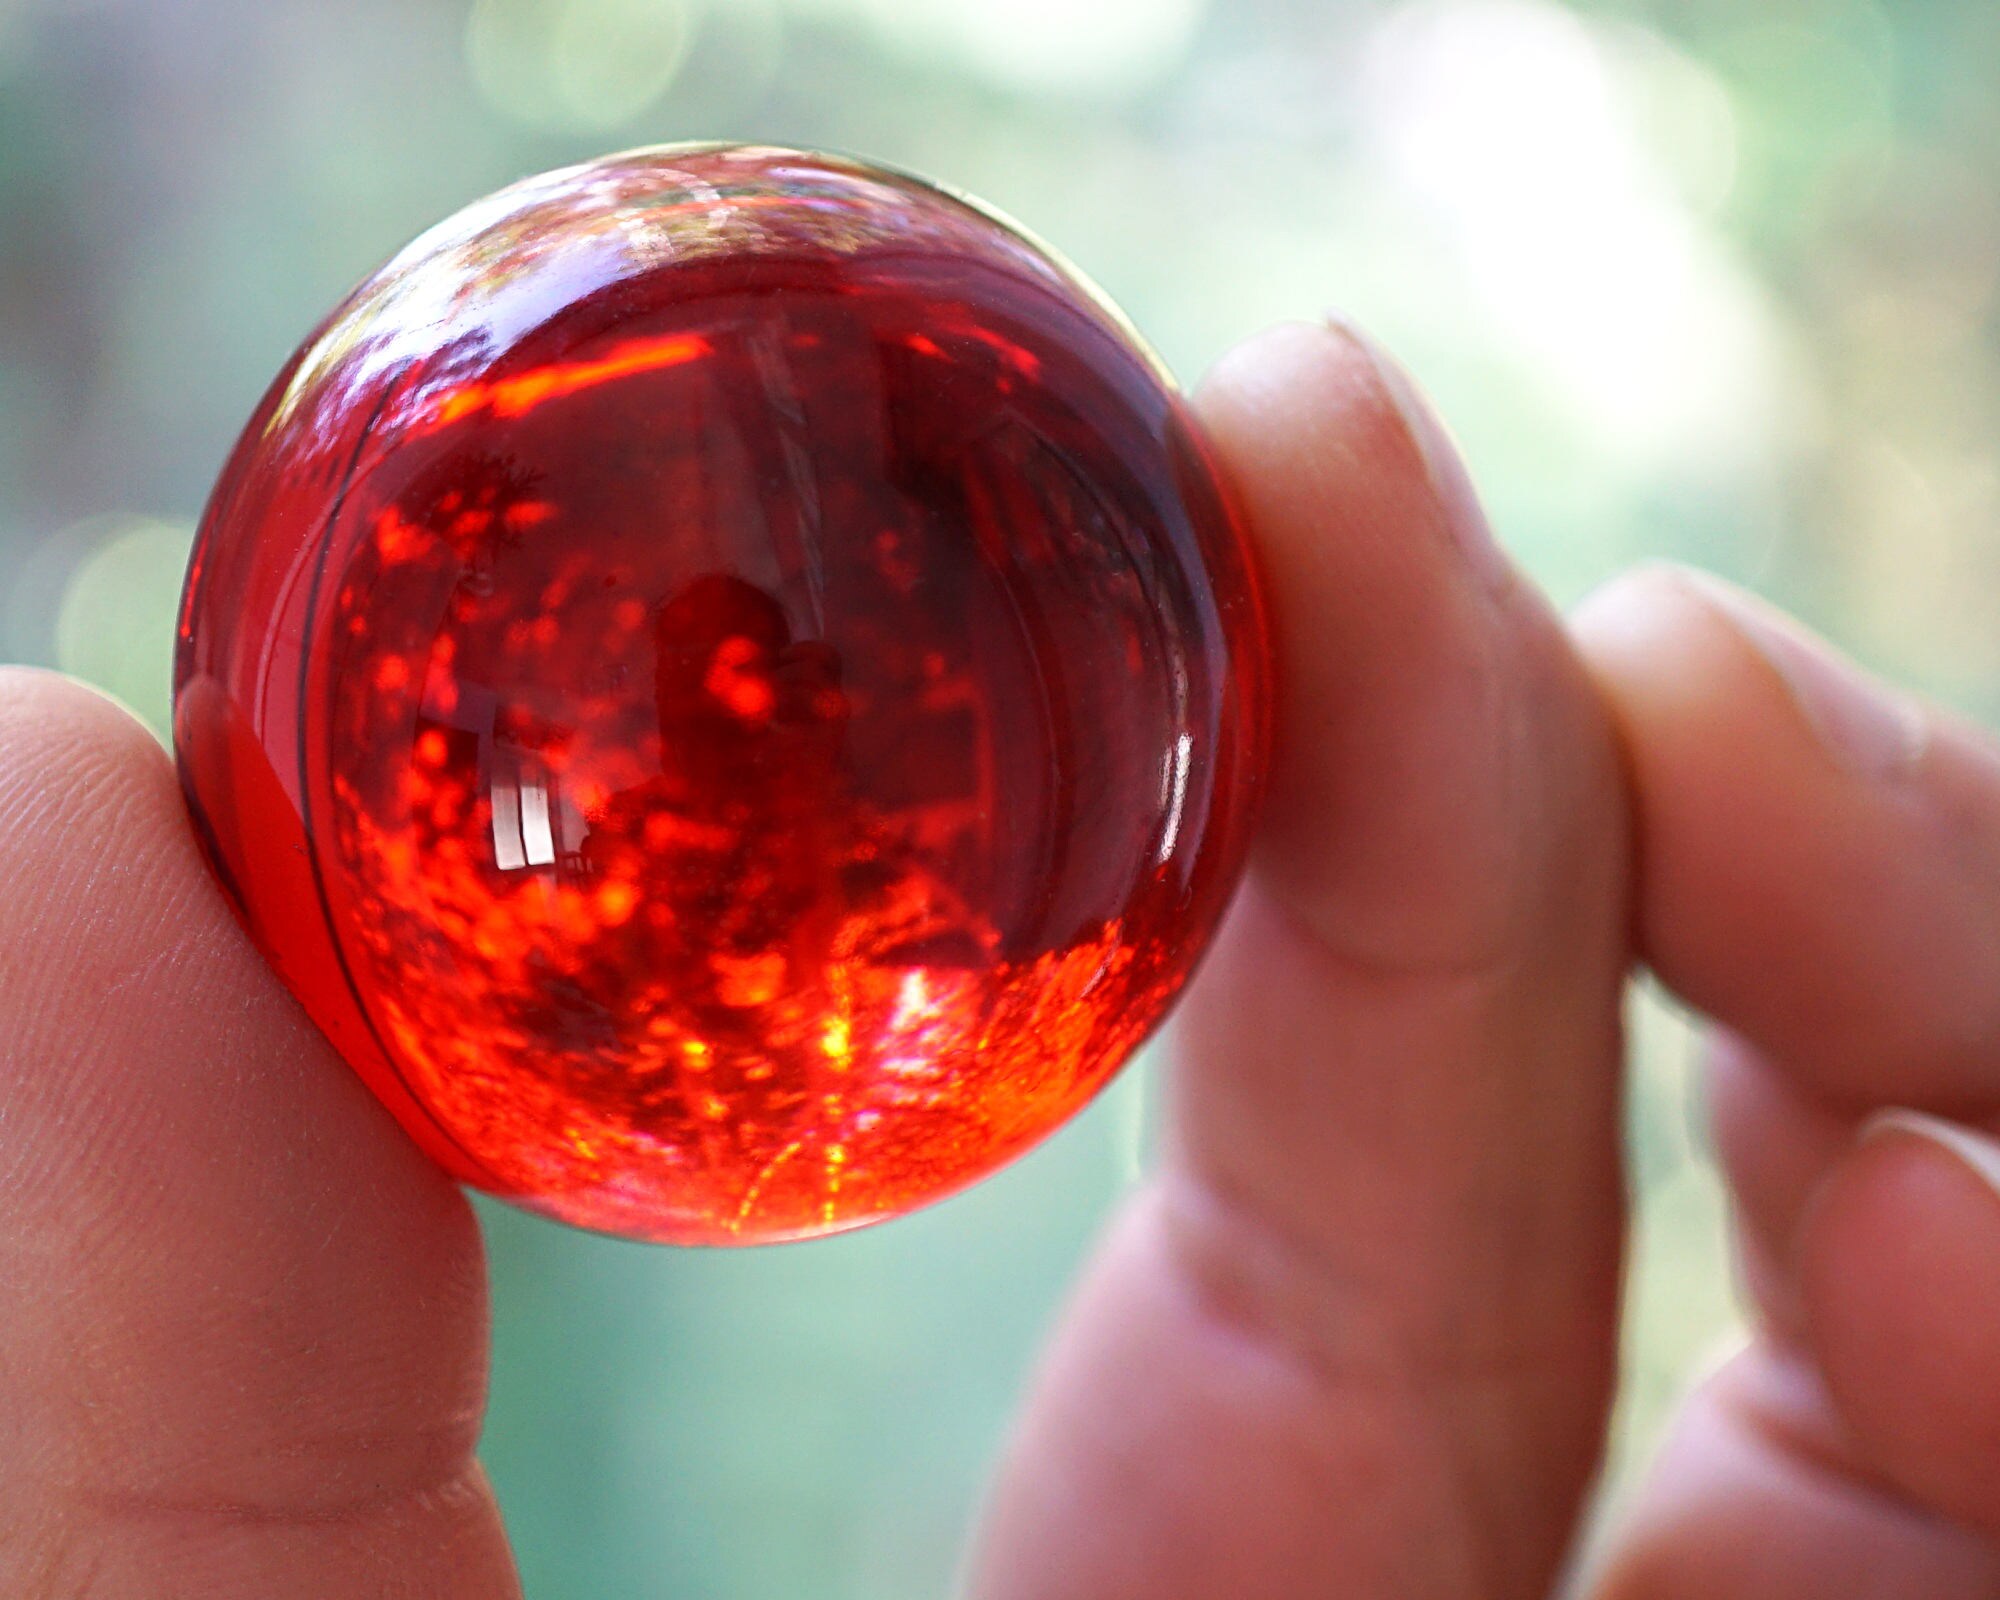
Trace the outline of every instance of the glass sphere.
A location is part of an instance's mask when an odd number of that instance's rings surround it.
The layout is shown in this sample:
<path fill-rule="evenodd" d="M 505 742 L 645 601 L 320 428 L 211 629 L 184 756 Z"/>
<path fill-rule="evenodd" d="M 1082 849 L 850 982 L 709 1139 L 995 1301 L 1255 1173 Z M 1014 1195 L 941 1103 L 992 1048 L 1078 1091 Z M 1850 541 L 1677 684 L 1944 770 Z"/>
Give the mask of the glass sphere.
<path fill-rule="evenodd" d="M 338 306 L 280 373 L 235 446 L 204 516 L 180 615 L 174 730 L 184 787 L 207 854 L 254 938 L 327 1036 L 421 1145 L 463 1180 L 580 1225 L 671 1242 L 750 1242 L 821 1234 L 903 1212 L 982 1176 L 1084 1105 L 1158 1023 L 1210 934 L 1237 877 L 1264 744 L 1266 649 L 1252 569 L 1229 500 L 1172 384 L 1109 305 L 1048 252 L 976 205 L 904 176 L 839 158 L 753 146 L 642 149 L 529 179 L 476 203 L 419 238 Z"/>

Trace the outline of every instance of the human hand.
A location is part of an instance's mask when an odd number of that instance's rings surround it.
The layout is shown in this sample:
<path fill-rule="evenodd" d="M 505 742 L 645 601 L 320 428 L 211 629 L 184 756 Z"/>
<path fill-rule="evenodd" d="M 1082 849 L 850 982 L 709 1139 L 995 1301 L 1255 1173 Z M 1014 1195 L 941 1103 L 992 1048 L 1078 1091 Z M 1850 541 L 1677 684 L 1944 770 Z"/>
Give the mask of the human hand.
<path fill-rule="evenodd" d="M 1593 595 L 1565 629 L 1497 554 L 1453 449 L 1397 367 L 1338 330 L 1280 328 L 1223 359 L 1200 405 L 1248 504 L 1273 603 L 1281 694 L 1270 798 L 1251 877 L 1181 1019 L 1164 1160 L 1115 1225 L 1067 1315 L 1005 1462 L 973 1570 L 976 1600 L 1530 1600 L 1559 1588 L 1598 1464 L 1615 1374 L 1623 1184 L 1619 1161 L 1619 1000 L 1637 963 L 1717 1021 L 1710 1090 L 1760 1329 L 1753 1345 L 1693 1394 L 1637 1507 L 1570 1591 L 1600 1600 L 1974 1600 L 2000 1591 L 2000 1147 L 1972 1128 L 2000 1126 L 2000 757 L 1971 731 L 1867 682 L 1758 601 L 1684 574 L 1640 571 Z M 1965 1123 L 1868 1119 L 1886 1106 L 1919 1107 Z"/>
<path fill-rule="evenodd" d="M 1227 357 L 1200 402 L 1250 511 L 1274 602 L 1281 689 L 1276 765 L 1253 877 L 1182 1018 L 1168 1151 L 1112 1230 L 1069 1315 L 1004 1466 L 969 1578 L 976 1600 L 1459 1600 L 1547 1594 L 1594 1476 L 1614 1374 L 1622 1187 L 1618 1153 L 1619 998 L 1638 959 L 1727 1026 L 1715 1101 L 1765 1334 L 1694 1399 L 1653 1485 L 1590 1587 L 1598 1598 L 1993 1594 L 2000 1570 L 2000 1359 L 1985 1354 L 2000 1292 L 2000 1198 L 1976 1173 L 2000 1148 L 1908 1118 L 1858 1133 L 1872 1107 L 1909 1104 L 1980 1123 L 2000 1100 L 2000 763 L 1961 728 L 1858 685 L 1836 712 L 1800 696 L 1802 640 L 1760 648 L 1751 603 L 1667 574 L 1625 579 L 1563 628 L 1494 553 L 1456 458 L 1396 370 L 1340 331 L 1287 327 Z M 115 707 L 48 674 L 0 673 L 0 1012 L 0 1591 L 34 1597 L 503 1597 L 517 1592 L 497 1514 L 473 1458 L 484 1387 L 485 1289 L 471 1212 L 318 1037 L 244 939 L 198 858 L 163 754 Z"/>

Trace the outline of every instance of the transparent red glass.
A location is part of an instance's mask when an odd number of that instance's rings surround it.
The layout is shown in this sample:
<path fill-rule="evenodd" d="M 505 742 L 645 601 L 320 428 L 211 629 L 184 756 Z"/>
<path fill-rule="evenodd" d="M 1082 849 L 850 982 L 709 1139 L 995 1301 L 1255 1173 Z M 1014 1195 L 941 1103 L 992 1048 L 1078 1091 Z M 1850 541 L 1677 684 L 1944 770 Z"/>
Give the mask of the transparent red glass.
<path fill-rule="evenodd" d="M 864 164 L 779 149 L 707 146 L 637 151 L 532 179 L 479 202 L 418 239 L 343 303 L 290 361 L 254 414 L 215 488 L 190 569 L 180 625 L 174 728 L 184 786 L 206 851 L 250 931 L 314 1020 L 412 1134 L 459 1178 L 580 1225 L 681 1243 L 813 1236 L 901 1212 L 977 1179 L 1076 1111 L 1155 1027 L 1210 934 L 1237 875 L 1263 748 L 1265 645 L 1252 572 L 1227 499 L 1171 383 L 1106 303 L 1043 249 L 968 201 Z"/>

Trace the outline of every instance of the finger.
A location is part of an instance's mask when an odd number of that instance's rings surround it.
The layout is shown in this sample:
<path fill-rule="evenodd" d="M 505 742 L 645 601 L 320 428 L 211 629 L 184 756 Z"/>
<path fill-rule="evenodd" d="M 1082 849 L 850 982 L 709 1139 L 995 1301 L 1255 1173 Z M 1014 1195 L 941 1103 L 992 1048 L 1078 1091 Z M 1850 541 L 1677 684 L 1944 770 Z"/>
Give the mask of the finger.
<path fill-rule="evenodd" d="M 1803 1338 L 1803 1314 L 1792 1269 L 1794 1246 L 1809 1200 L 1851 1145 L 1859 1123 L 1856 1116 L 1815 1096 L 1793 1076 L 1739 1038 L 1722 1032 L 1710 1041 L 1703 1077 L 1715 1151 L 1729 1187 L 1735 1248 L 1745 1289 L 1763 1327 L 1783 1340 Z"/>
<path fill-rule="evenodd" d="M 1620 581 L 1581 608 L 1573 626 L 1620 722 L 1635 783 L 1641 950 L 1668 982 L 1738 1036 L 1720 1051 L 1713 1080 L 1719 1147 L 1734 1186 L 1745 1256 L 1766 1322 L 1766 1361 L 1782 1348 L 1819 1374 L 1807 1405 L 1820 1411 L 1815 1433 L 1752 1437 L 1756 1413 L 1725 1409 L 1680 1448 L 1680 1481 L 1658 1480 L 1641 1500 L 1630 1540 L 1669 1524 L 1678 1534 L 1647 1544 L 1650 1593 L 1739 1595 L 1816 1591 L 1816 1569 L 1718 1591 L 1707 1587 L 1698 1554 L 1742 1520 L 1728 1465 L 1751 1453 L 1770 1467 L 1765 1550 L 1811 1551 L 1827 1494 L 1912 1495 L 1890 1541 L 1850 1572 L 1908 1567 L 1891 1593 L 1928 1593 L 1925 1562 L 1963 1549 L 1962 1508 L 1883 1451 L 1889 1437 L 1861 1427 L 1855 1405 L 1923 1394 L 1942 1328 L 1904 1306 L 1892 1280 L 1877 1277 L 1864 1305 L 1829 1298 L 1842 1270 L 1873 1272 L 1876 1246 L 1847 1233 L 1894 1211 L 1878 1194 L 1858 1213 L 1817 1210 L 1809 1197 L 1848 1170 L 1859 1120 L 1883 1102 L 1967 1109 L 2000 1105 L 2000 925 L 1992 901 L 2000 849 L 2000 767 L 1972 732 L 1868 680 L 1767 607 L 1705 579 L 1658 571 Z M 1901 1338 L 1901 1363 L 1839 1367 L 1854 1351 L 1829 1339 L 1867 1339 L 1856 1318 L 1863 1310 Z M 1801 1271 L 1800 1228 L 1822 1233 L 1817 1279 Z M 1954 1413 L 1966 1443 L 1988 1422 L 1973 1403 Z M 1915 1431 L 1902 1440 L 1949 1456 L 1947 1439 Z"/>
<path fill-rule="evenodd" d="M 2000 1325 L 2000 1143 L 1971 1130 L 1908 1112 L 1878 1119 L 1816 1197 L 1800 1235 L 1799 1272 L 1809 1338 L 1835 1403 L 1870 1466 L 1918 1502 L 2000 1538 L 2000 1361 L 1993 1334 Z"/>
<path fill-rule="evenodd" d="M 492 1501 L 472 1459 L 483 1399 L 485 1304 L 477 1231 L 461 1196 L 409 1143 L 308 1024 L 239 931 L 197 855 L 167 758 L 139 726 L 104 699 L 52 675 L 0 669 L 0 847 L 9 886 L 0 908 L 0 1590 L 8 1594 L 268 1600 L 377 1594 L 486 1600 L 517 1593 Z"/>
<path fill-rule="evenodd" d="M 1814 1600 L 1986 1600 L 2000 1590 L 2000 1555 L 1991 1544 L 1904 1499 L 1853 1468 L 1847 1443 L 1830 1424 L 1827 1403 L 1811 1371 L 1758 1349 L 1736 1359 L 1697 1390 L 1682 1409 L 1612 1560 L 1590 1589 L 1596 1600 L 1768 1600 L 1774 1596 L 1810 1596 Z"/>
<path fill-rule="evenodd" d="M 2000 760 L 1980 735 L 1863 678 L 1765 605 L 1712 581 L 1661 569 L 1612 584 L 1580 609 L 1574 625 L 1626 728 L 1640 804 L 1640 930 L 1648 959 L 1678 993 L 1749 1040 L 1816 1094 L 1859 1110 L 1888 1101 L 1975 1112 L 2000 1106 Z"/>
<path fill-rule="evenodd" d="M 1264 336 L 1224 360 L 1199 397 L 1212 437 L 1245 502 L 1271 600 L 1278 678 L 1274 767 L 1252 874 L 1181 1023 L 1166 1166 L 1115 1229 L 1064 1323 L 998 1484 L 973 1591 L 989 1600 L 1200 1596 L 1542 1595 L 1597 1457 L 1610 1370 L 1620 1228 L 1616 1127 L 1617 999 L 1625 966 L 1624 846 L 1617 767 L 1600 710 L 1552 618 L 1492 548 L 1456 455 L 1397 369 L 1345 331 L 1293 326 Z"/>

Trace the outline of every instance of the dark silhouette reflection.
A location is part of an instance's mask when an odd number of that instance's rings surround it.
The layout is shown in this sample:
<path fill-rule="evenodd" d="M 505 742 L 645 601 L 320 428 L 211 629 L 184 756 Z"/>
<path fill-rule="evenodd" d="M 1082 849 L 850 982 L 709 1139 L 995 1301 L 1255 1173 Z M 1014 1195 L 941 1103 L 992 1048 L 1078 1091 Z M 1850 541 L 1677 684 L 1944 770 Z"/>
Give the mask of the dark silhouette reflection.
<path fill-rule="evenodd" d="M 856 806 L 845 757 L 849 707 L 837 651 L 820 640 L 796 640 L 782 605 L 762 589 L 733 575 L 706 573 L 669 596 L 654 612 L 655 694 L 659 743 L 656 775 L 611 796 L 592 820 L 580 854 L 594 884 L 628 884 L 640 912 L 631 933 L 647 946 L 680 1023 L 719 1043 L 754 1044 L 770 1026 L 758 1013 L 773 1002 L 816 995 L 841 951 L 841 931 L 855 904 L 885 886 L 876 844 Z"/>
<path fill-rule="evenodd" d="M 656 693 L 664 795 L 683 813 L 726 823 L 743 810 L 760 814 L 738 820 L 781 826 L 805 825 L 835 797 L 849 709 L 837 650 L 820 640 L 794 641 L 783 607 L 773 596 L 739 577 L 718 573 L 699 576 L 662 603 L 655 612 Z"/>

